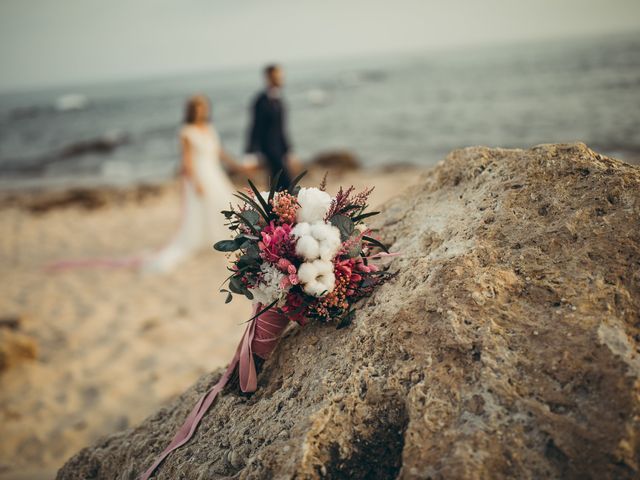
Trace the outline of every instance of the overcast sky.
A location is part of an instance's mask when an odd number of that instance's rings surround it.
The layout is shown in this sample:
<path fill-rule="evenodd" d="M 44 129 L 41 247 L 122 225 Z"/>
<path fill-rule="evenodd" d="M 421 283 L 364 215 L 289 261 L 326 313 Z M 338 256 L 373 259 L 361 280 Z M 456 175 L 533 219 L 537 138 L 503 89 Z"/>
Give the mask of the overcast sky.
<path fill-rule="evenodd" d="M 309 59 L 417 49 L 435 49 L 481 43 L 583 36 L 640 30 L 640 0 L 316 0 L 18 0 L 0 0 L 0 90 L 89 82 L 258 64 L 274 59 L 282 60 Z"/>

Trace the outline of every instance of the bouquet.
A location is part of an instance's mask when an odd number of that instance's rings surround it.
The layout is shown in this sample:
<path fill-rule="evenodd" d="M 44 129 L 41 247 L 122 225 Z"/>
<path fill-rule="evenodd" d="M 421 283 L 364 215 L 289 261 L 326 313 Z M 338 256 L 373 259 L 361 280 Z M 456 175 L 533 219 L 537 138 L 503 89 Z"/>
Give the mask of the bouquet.
<path fill-rule="evenodd" d="M 223 212 L 230 230 L 235 233 L 235 238 L 218 242 L 214 245 L 215 250 L 232 253 L 233 258 L 227 287 L 220 290 L 227 294 L 227 303 L 231 301 L 234 294 L 242 295 L 263 307 L 254 315 L 256 317 L 270 309 L 277 309 L 290 320 L 304 325 L 310 320 L 336 323 L 339 329 L 350 323 L 354 313 L 352 306 L 356 301 L 371 294 L 374 288 L 384 282 L 390 275 L 369 260 L 388 254 L 386 247 L 373 237 L 364 220 L 380 212 L 368 212 L 367 200 L 373 188 L 356 193 L 353 186 L 346 189 L 340 188 L 334 198 L 325 191 L 326 175 L 319 188 L 301 188 L 296 185 L 306 172 L 295 178 L 287 190 L 277 190 L 278 178 L 274 179 L 269 192 L 260 192 L 250 180 L 248 190 L 236 194 L 242 204 Z M 374 249 L 380 249 L 381 253 L 373 253 Z"/>
<path fill-rule="evenodd" d="M 339 190 L 334 198 L 325 191 L 326 175 L 319 188 L 298 188 L 302 173 L 284 190 L 277 189 L 279 179 L 277 174 L 269 192 L 260 192 L 249 180 L 249 190 L 235 194 L 243 203 L 223 212 L 228 226 L 235 235 L 233 239 L 218 241 L 214 249 L 234 255 L 227 288 L 220 289 L 227 294 L 227 304 L 235 295 L 243 295 L 254 302 L 254 311 L 232 360 L 216 384 L 203 394 L 169 444 L 140 478 L 148 480 L 169 454 L 189 441 L 201 420 L 218 395 L 237 370 L 240 388 L 244 392 L 254 392 L 257 388 L 257 373 L 254 356 L 267 359 L 290 321 L 304 325 L 311 319 L 327 322 L 336 322 L 338 329 L 351 323 L 354 312 L 352 306 L 357 300 L 370 295 L 375 287 L 389 278 L 390 274 L 370 261 L 389 254 L 385 246 L 373 237 L 364 220 L 380 212 L 367 212 L 367 201 L 372 189 L 356 192 L 353 187 Z"/>

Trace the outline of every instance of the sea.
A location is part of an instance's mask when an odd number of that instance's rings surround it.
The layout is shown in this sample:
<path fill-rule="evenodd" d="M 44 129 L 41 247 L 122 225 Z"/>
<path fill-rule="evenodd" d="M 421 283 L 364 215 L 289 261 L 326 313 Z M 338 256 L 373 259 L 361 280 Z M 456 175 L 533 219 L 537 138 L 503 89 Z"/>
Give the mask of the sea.
<path fill-rule="evenodd" d="M 284 63 L 287 84 L 284 91 L 289 113 L 289 132 L 297 155 L 305 162 L 327 151 L 348 150 L 357 156 L 364 167 L 413 164 L 426 166 L 435 164 L 453 149 L 475 145 L 524 148 L 542 143 L 582 141 L 601 153 L 634 163 L 640 159 L 640 33 L 543 42 L 474 46 L 438 51 L 417 51 L 344 59 Z M 252 99 L 262 87 L 261 70 L 253 67 L 215 70 L 182 75 L 0 94 L 0 189 L 35 188 L 51 185 L 72 186 L 118 185 L 161 182 L 175 175 L 179 160 L 178 133 L 187 96 L 202 92 L 212 100 L 213 120 L 226 149 L 242 161 Z"/>

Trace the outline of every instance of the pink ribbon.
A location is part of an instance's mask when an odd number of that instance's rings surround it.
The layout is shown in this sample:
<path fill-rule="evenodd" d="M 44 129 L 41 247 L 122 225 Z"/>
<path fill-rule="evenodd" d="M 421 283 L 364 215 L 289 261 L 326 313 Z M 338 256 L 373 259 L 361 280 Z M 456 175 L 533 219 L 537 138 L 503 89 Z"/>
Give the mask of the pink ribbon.
<path fill-rule="evenodd" d="M 189 441 L 203 417 L 215 399 L 218 393 L 222 391 L 229 380 L 236 366 L 238 366 L 239 373 L 240 387 L 243 392 L 254 392 L 257 388 L 257 374 L 253 357 L 254 353 L 261 358 L 267 359 L 289 322 L 286 316 L 271 308 L 254 319 L 248 325 L 238 346 L 231 362 L 217 383 L 200 398 L 193 409 L 175 435 L 171 442 L 157 458 L 153 464 L 139 479 L 148 480 L 154 472 L 169 454 Z M 252 317 L 256 315 L 262 308 L 261 304 L 254 304 Z"/>

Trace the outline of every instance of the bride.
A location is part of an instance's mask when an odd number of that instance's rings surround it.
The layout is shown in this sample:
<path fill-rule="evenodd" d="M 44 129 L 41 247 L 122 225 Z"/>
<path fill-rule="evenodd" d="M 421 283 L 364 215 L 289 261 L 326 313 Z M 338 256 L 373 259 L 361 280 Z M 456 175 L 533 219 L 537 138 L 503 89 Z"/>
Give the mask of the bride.
<path fill-rule="evenodd" d="M 241 170 L 230 155 L 221 148 L 218 134 L 209 120 L 210 108 L 208 99 L 200 94 L 189 99 L 186 105 L 184 125 L 179 133 L 182 150 L 181 172 L 182 206 L 181 223 L 173 238 L 163 247 L 142 259 L 141 270 L 148 272 L 167 272 L 198 249 L 211 247 L 215 242 L 227 236 L 227 231 L 221 211 L 227 209 L 233 198 L 234 189 L 226 173 L 222 167 L 223 162 L 230 171 Z"/>

